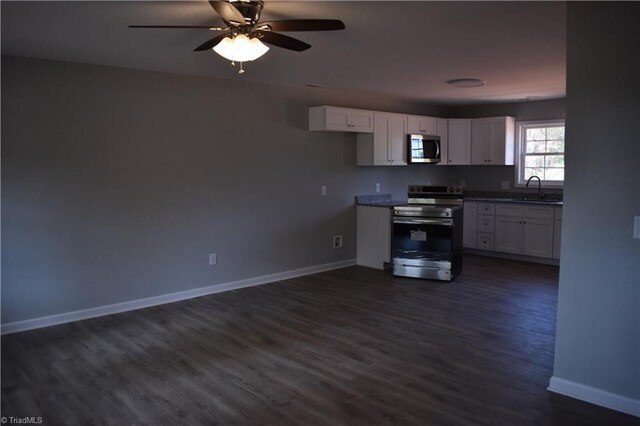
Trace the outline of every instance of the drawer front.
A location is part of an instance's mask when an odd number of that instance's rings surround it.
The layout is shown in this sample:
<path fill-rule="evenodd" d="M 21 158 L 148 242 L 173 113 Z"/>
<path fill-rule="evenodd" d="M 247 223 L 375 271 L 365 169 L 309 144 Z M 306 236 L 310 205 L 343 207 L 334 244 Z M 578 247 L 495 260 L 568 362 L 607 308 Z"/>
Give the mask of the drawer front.
<path fill-rule="evenodd" d="M 498 204 L 496 207 L 496 216 L 519 217 L 523 217 L 523 205 L 505 204 Z"/>
<path fill-rule="evenodd" d="M 494 250 L 494 234 L 490 233 L 483 233 L 479 232 L 477 238 L 477 248 L 479 249 L 490 250 Z"/>
<path fill-rule="evenodd" d="M 477 228 L 478 232 L 493 233 L 495 224 L 495 217 L 486 215 L 478 215 Z"/>
<path fill-rule="evenodd" d="M 478 214 L 487 215 L 494 215 L 495 213 L 495 204 L 489 203 L 478 203 Z"/>
<path fill-rule="evenodd" d="M 554 219 L 557 220 L 562 220 L 562 207 L 555 207 L 554 210 Z"/>
<path fill-rule="evenodd" d="M 526 205 L 528 206 L 524 206 L 524 217 L 528 218 L 543 219 L 548 219 L 552 220 L 554 217 L 554 212 L 553 207 L 545 206 L 532 206 Z"/>

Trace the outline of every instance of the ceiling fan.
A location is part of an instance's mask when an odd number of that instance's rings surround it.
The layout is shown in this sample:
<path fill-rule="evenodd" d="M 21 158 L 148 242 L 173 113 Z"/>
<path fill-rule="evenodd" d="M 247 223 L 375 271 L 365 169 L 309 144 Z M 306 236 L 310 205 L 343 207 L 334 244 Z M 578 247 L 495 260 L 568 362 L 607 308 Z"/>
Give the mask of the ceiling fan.
<path fill-rule="evenodd" d="M 218 26 L 138 25 L 132 25 L 128 28 L 160 28 L 183 29 L 207 29 L 211 31 L 220 31 L 220 34 L 195 48 L 194 51 L 204 51 L 212 49 L 222 56 L 232 61 L 232 65 L 240 61 L 240 68 L 239 73 L 244 73 L 242 62 L 254 60 L 263 55 L 269 49 L 263 43 L 299 52 L 309 49 L 311 45 L 297 39 L 278 33 L 289 31 L 328 31 L 345 29 L 345 24 L 341 20 L 327 19 L 295 19 L 259 22 L 260 17 L 264 4 L 263 0 L 213 0 L 208 2 L 222 19 L 226 25 L 225 27 Z"/>

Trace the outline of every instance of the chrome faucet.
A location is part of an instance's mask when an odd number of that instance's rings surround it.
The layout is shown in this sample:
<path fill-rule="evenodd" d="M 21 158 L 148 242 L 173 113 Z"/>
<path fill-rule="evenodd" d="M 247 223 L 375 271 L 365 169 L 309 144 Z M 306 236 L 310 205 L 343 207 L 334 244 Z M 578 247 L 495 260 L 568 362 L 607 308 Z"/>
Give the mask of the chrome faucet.
<path fill-rule="evenodd" d="M 538 199 L 542 199 L 544 195 L 541 190 L 541 180 L 538 176 L 534 175 L 528 179 L 528 180 L 525 186 L 527 188 L 529 187 L 530 181 L 534 178 L 536 178 L 538 181 L 538 192 L 537 197 Z"/>

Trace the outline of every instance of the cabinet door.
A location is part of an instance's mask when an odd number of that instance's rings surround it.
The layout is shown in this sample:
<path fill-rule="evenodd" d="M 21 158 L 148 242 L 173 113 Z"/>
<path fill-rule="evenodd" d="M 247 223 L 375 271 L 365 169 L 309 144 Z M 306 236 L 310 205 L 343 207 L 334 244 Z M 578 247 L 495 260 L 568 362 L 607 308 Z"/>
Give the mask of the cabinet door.
<path fill-rule="evenodd" d="M 487 124 L 488 138 L 487 142 L 488 148 L 487 163 L 493 165 L 505 165 L 509 163 L 506 161 L 505 140 L 505 119 L 503 118 L 489 119 Z M 512 158 L 510 164 L 513 164 L 513 158 Z"/>
<path fill-rule="evenodd" d="M 407 116 L 407 133 L 412 133 L 432 135 L 437 135 L 437 119 L 432 117 L 420 116 Z"/>
<path fill-rule="evenodd" d="M 371 111 L 355 110 L 350 110 L 348 121 L 348 124 L 350 128 L 350 131 L 363 132 L 369 132 L 369 133 L 373 131 L 373 114 Z"/>
<path fill-rule="evenodd" d="M 390 152 L 388 141 L 390 129 L 390 114 L 375 113 L 374 118 L 373 147 L 373 160 L 372 165 L 386 165 L 390 164 L 391 153 Z"/>
<path fill-rule="evenodd" d="M 561 239 L 561 230 L 562 222 L 558 220 L 554 221 L 553 242 L 553 252 L 552 257 L 555 259 L 560 259 Z"/>
<path fill-rule="evenodd" d="M 350 109 L 331 107 L 327 107 L 325 112 L 326 116 L 326 128 L 329 130 L 336 130 L 351 131 L 349 120 Z"/>
<path fill-rule="evenodd" d="M 436 135 L 437 133 L 437 119 L 432 117 L 422 117 L 421 122 L 421 130 L 423 134 L 432 135 Z"/>
<path fill-rule="evenodd" d="M 447 165 L 448 161 L 448 120 L 444 119 L 437 119 L 437 134 L 441 139 L 441 162 L 436 164 L 440 165 Z"/>
<path fill-rule="evenodd" d="M 517 254 L 522 254 L 523 234 L 523 230 L 522 219 L 519 217 L 512 217 L 496 216 L 495 221 L 495 230 L 494 245 L 495 251 Z"/>
<path fill-rule="evenodd" d="M 328 106 L 309 107 L 309 131 L 316 131 L 348 132 L 365 133 L 373 133 L 373 117 L 374 113 L 370 111 Z"/>
<path fill-rule="evenodd" d="M 496 117 L 488 119 L 489 125 L 489 149 L 490 151 L 487 163 L 491 165 L 514 165 L 515 121 L 514 117 Z"/>
<path fill-rule="evenodd" d="M 534 256 L 547 258 L 551 258 L 553 254 L 553 238 L 554 224 L 552 220 L 536 219 L 532 219 L 526 218 L 523 223 L 523 243 L 522 254 L 530 256 Z"/>
<path fill-rule="evenodd" d="M 416 116 L 407 116 L 407 133 L 410 134 L 419 134 L 421 133 L 420 126 L 420 117 Z"/>
<path fill-rule="evenodd" d="M 471 158 L 471 120 L 456 120 L 449 120 L 448 135 L 448 156 L 447 165 L 466 165 L 470 164 Z"/>
<path fill-rule="evenodd" d="M 487 165 L 491 155 L 490 148 L 491 148 L 490 139 L 490 132 L 489 121 L 486 119 L 474 119 L 472 122 L 471 151 L 471 164 L 480 164 Z"/>
<path fill-rule="evenodd" d="M 387 140 L 389 156 L 388 159 L 394 165 L 406 165 L 407 139 L 407 130 L 406 132 L 407 120 L 405 115 L 391 114 L 388 119 L 389 120 L 388 133 L 388 142 Z"/>
<path fill-rule="evenodd" d="M 463 208 L 463 247 L 476 248 L 477 244 L 477 213 L 478 204 L 475 202 L 466 202 L 465 200 Z"/>

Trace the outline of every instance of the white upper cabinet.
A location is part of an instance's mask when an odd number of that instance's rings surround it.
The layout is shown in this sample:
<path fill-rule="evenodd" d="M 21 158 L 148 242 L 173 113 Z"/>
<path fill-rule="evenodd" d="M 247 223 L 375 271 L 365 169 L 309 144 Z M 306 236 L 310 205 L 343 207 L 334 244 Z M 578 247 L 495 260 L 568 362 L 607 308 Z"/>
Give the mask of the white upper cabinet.
<path fill-rule="evenodd" d="M 355 109 L 327 106 L 309 107 L 309 131 L 335 131 L 346 132 L 369 133 L 373 133 L 373 120 L 374 112 L 370 111 Z"/>
<path fill-rule="evenodd" d="M 407 151 L 407 120 L 405 115 L 386 113 L 374 113 L 374 130 L 372 134 L 357 134 L 357 166 L 391 166 L 406 165 Z"/>
<path fill-rule="evenodd" d="M 406 133 L 413 134 L 437 135 L 437 118 L 422 116 L 416 116 L 408 115 L 407 118 L 407 123 L 408 129 Z"/>
<path fill-rule="evenodd" d="M 440 146 L 441 150 L 441 162 L 436 164 L 440 165 L 447 165 L 448 161 L 448 120 L 439 118 L 437 120 L 437 130 L 436 135 L 441 137 L 441 142 Z"/>
<path fill-rule="evenodd" d="M 466 165 L 471 164 L 471 120 L 467 119 L 448 119 L 448 126 L 447 165 Z"/>
<path fill-rule="evenodd" d="M 514 165 L 514 149 L 515 119 L 512 117 L 495 117 L 493 118 L 472 119 L 471 150 L 471 164 L 490 165 Z"/>

